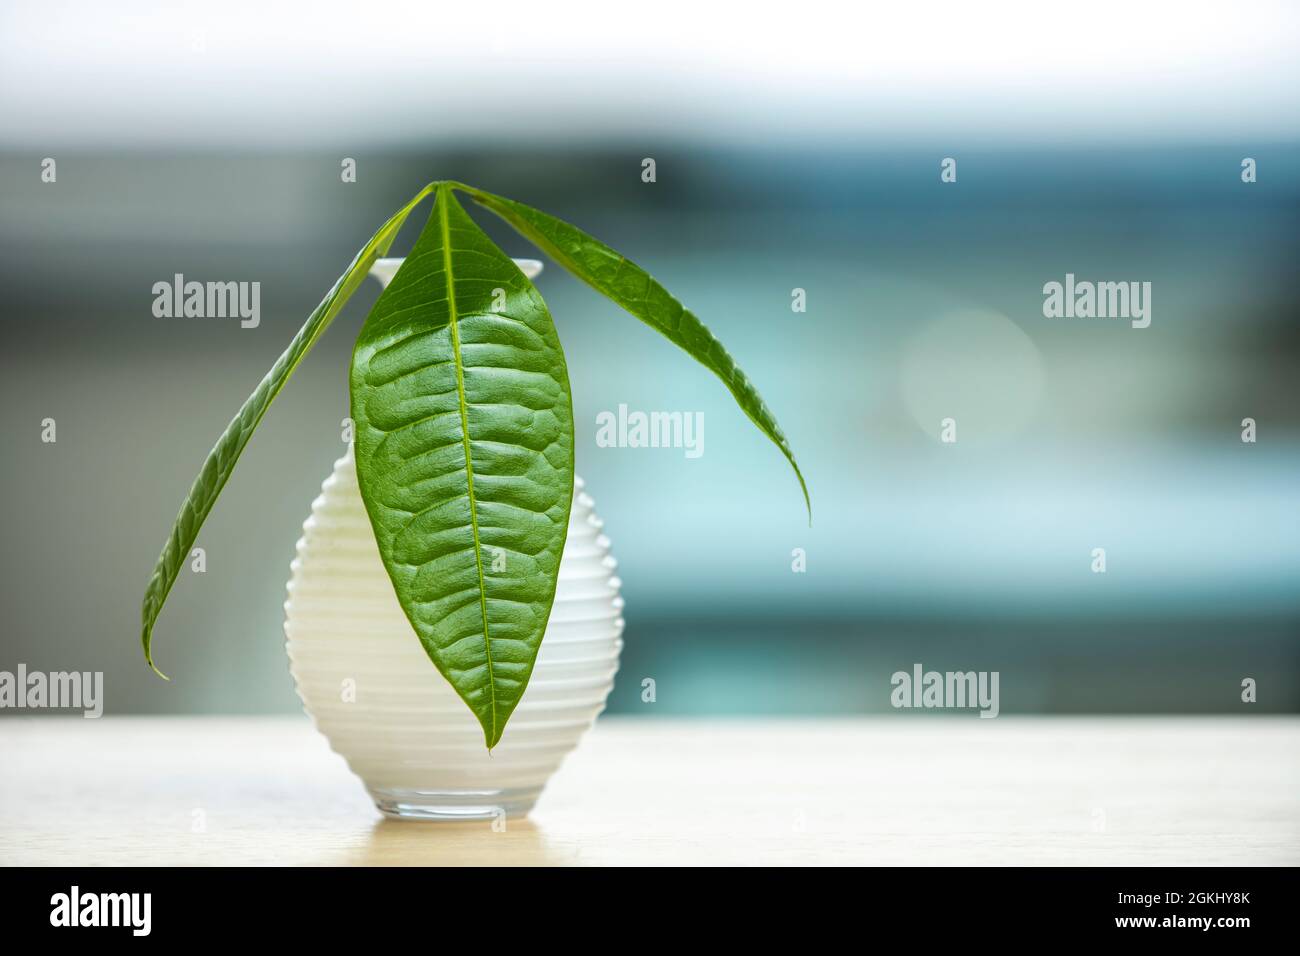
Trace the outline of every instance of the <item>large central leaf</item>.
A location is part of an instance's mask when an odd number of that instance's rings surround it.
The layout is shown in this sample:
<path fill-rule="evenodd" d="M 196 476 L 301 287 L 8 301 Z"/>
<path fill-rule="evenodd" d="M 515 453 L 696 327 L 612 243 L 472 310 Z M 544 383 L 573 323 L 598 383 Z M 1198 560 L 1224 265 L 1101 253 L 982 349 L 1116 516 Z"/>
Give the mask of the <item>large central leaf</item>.
<path fill-rule="evenodd" d="M 547 307 L 530 282 L 465 213 L 448 186 L 439 185 L 432 216 L 407 259 L 370 314 L 357 341 L 351 365 L 351 396 L 358 477 L 382 557 L 404 610 L 432 661 L 480 719 L 489 748 L 497 743 L 528 682 L 552 606 L 571 505 L 574 443 L 571 398 L 564 356 Z"/>

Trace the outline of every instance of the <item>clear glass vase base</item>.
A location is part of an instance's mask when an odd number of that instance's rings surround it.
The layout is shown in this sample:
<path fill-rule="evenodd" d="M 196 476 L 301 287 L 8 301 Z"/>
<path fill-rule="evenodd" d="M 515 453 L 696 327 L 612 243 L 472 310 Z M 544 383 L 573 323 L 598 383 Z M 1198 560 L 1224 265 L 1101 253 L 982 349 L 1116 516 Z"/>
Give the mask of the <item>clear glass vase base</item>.
<path fill-rule="evenodd" d="M 522 816 L 530 811 L 540 793 L 540 788 L 485 790 L 430 790 L 371 788 L 369 792 L 378 809 L 389 818 L 417 821 L 444 822 L 486 820 Z"/>

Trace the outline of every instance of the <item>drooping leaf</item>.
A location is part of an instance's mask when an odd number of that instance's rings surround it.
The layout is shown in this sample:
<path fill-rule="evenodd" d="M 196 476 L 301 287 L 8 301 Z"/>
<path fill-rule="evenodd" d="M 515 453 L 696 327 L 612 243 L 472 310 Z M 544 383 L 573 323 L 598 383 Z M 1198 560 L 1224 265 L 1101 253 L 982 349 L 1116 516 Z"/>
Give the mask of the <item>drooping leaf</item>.
<path fill-rule="evenodd" d="M 571 273 L 668 338 L 717 375 L 732 394 L 740 408 L 784 454 L 799 480 L 811 521 L 811 507 L 808 489 L 785 435 L 753 385 L 712 332 L 640 266 L 575 226 L 527 205 L 456 182 L 455 187 L 468 193 L 476 202 L 494 212 Z"/>
<path fill-rule="evenodd" d="M 383 559 L 402 607 L 430 658 L 479 719 L 489 748 L 497 743 L 527 684 L 551 609 L 566 535 L 573 488 L 573 420 L 566 364 L 549 312 L 531 283 L 470 219 L 447 186 L 440 185 L 429 223 L 366 321 L 356 345 L 351 368 L 352 415 L 356 425 L 354 446 L 359 483 Z"/>
<path fill-rule="evenodd" d="M 147 586 L 142 605 L 142 642 L 146 661 L 155 672 L 165 677 L 153 663 L 151 644 L 154 624 L 202 526 L 230 476 L 242 452 L 270 405 L 299 364 L 366 276 L 374 261 L 385 254 L 413 208 L 435 188 L 430 184 L 384 224 L 358 253 L 235 416 L 208 455 L 183 504 Z"/>

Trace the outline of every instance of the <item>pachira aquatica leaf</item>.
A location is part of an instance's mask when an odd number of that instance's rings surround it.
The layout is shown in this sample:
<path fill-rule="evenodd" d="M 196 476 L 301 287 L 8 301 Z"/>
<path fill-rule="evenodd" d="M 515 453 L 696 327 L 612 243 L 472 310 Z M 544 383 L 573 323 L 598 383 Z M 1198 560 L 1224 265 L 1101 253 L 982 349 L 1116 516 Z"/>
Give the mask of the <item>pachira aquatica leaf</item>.
<path fill-rule="evenodd" d="M 756 390 L 713 334 L 645 271 L 581 230 L 531 207 L 456 182 L 438 182 L 425 188 L 382 227 L 353 261 L 221 437 L 186 499 L 145 594 L 143 643 L 151 667 L 151 635 L 158 613 L 203 522 L 271 401 L 421 200 L 433 194 L 433 210 L 415 245 L 365 321 L 355 346 L 349 375 L 360 491 L 398 601 L 431 660 L 479 719 L 489 749 L 499 741 L 527 686 L 552 607 L 567 530 L 574 483 L 574 427 L 566 363 L 550 314 L 533 285 L 469 217 L 454 195 L 458 189 L 501 217 L 558 263 L 678 345 L 722 380 L 744 412 L 781 450 L 795 471 L 807 505 L 809 494 L 788 442 Z"/>
<path fill-rule="evenodd" d="M 642 268 L 608 246 L 574 226 L 527 205 L 468 186 L 457 184 L 480 204 L 498 215 L 564 268 L 683 349 L 722 380 L 743 412 L 781 450 L 796 474 L 811 519 L 811 505 L 807 487 L 785 435 L 758 392 L 721 343 L 703 323 Z"/>
<path fill-rule="evenodd" d="M 142 604 L 142 643 L 146 661 L 157 674 L 164 676 L 153 663 L 152 636 L 155 622 L 204 522 L 233 471 L 242 452 L 270 406 L 288 379 L 367 275 L 375 260 L 385 255 L 412 210 L 435 188 L 430 184 L 387 221 L 361 249 L 226 428 L 210 452 L 180 509 L 147 586 Z"/>
<path fill-rule="evenodd" d="M 352 357 L 351 388 L 358 479 L 380 552 L 400 602 L 426 652 L 480 720 L 488 747 L 496 745 L 528 682 L 552 606 L 567 529 L 574 482 L 574 436 L 570 390 L 563 352 L 547 307 L 531 283 L 466 214 L 449 186 L 440 186 L 428 225 L 366 320 Z"/>

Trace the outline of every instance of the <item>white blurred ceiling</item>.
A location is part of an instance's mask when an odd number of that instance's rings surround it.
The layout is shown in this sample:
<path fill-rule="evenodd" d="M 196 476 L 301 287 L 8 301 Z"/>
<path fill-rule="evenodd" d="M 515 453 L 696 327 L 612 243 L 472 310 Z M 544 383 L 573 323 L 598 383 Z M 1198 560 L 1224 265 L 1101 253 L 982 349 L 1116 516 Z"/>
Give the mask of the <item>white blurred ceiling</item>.
<path fill-rule="evenodd" d="M 0 7 L 0 148 L 129 145 L 251 151 L 305 145 L 381 144 L 507 138 L 660 140 L 665 137 L 772 143 L 820 138 L 1059 142 L 1294 139 L 1300 125 L 1300 4 L 1286 2 L 1156 3 L 1123 2 L 862 4 L 805 0 L 795 4 L 707 4 L 694 0 L 546 3 L 499 0 L 481 4 L 288 2 L 150 3 L 137 0 L 6 0 Z"/>

